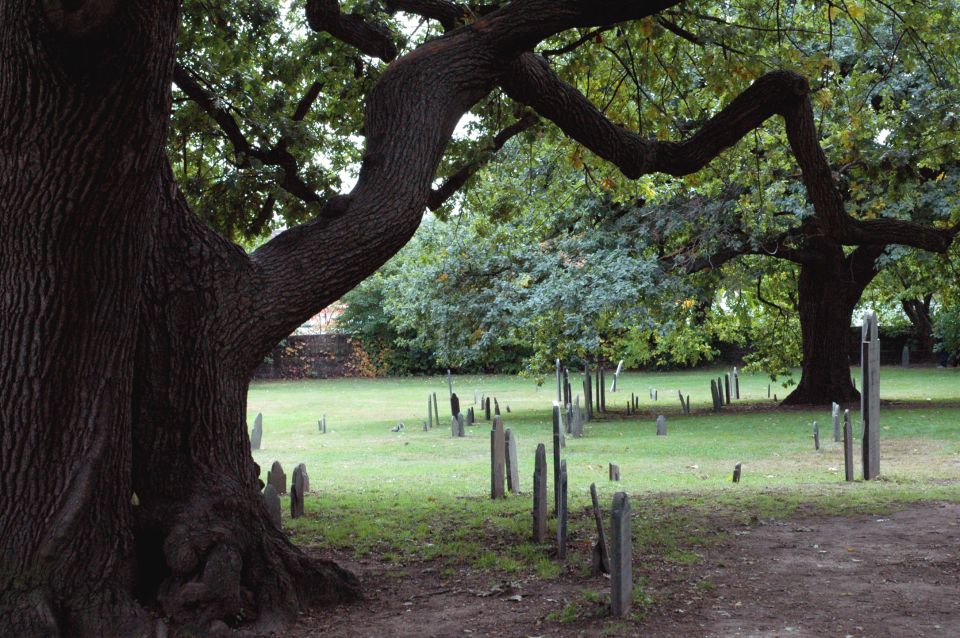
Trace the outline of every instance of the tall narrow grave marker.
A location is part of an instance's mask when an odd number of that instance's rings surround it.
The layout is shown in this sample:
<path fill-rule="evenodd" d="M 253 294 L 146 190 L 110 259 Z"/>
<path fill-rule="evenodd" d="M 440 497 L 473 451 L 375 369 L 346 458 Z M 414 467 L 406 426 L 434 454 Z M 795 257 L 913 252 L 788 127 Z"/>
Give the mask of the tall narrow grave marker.
<path fill-rule="evenodd" d="M 623 492 L 617 492 L 613 498 L 611 516 L 612 520 L 611 577 L 611 614 L 615 617 L 624 617 L 629 611 L 633 596 L 632 587 L 632 546 L 631 511 L 628 496 Z"/>

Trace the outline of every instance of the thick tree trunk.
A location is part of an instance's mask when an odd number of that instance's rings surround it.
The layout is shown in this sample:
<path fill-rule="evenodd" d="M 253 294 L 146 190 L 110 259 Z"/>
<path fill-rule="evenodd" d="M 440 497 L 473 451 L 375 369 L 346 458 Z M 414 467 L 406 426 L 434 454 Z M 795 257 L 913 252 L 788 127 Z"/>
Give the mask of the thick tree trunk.
<path fill-rule="evenodd" d="M 154 623 L 131 598 L 132 569 L 130 399 L 141 271 L 156 217 L 161 162 L 168 115 L 178 5 L 174 2 L 60 3 L 53 0 L 41 3 L 8 2 L 0 5 L 0 328 L 0 403 L 3 413 L 0 456 L 0 636 L 137 636 L 153 634 Z"/>
<path fill-rule="evenodd" d="M 934 353 L 935 339 L 933 332 L 933 326 L 930 311 L 933 296 L 928 294 L 921 299 L 907 299 L 901 300 L 902 308 L 909 319 L 913 329 L 912 339 L 929 353 Z"/>
<path fill-rule="evenodd" d="M 222 626 L 221 622 L 255 622 L 260 630 L 276 630 L 301 610 L 315 603 L 353 599 L 359 592 L 356 578 L 331 563 L 307 559 L 270 521 L 262 501 L 257 469 L 250 454 L 245 417 L 249 370 L 243 336 L 253 322 L 249 281 L 255 269 L 243 251 L 215 234 L 194 216 L 174 187 L 165 206 L 143 288 L 145 296 L 136 364 L 134 436 L 134 488 L 141 504 L 137 507 L 138 595 L 148 600 L 157 600 L 164 612 L 179 625 L 205 630 Z M 164 180 L 173 184 L 168 170 Z"/>
<path fill-rule="evenodd" d="M 785 404 L 829 405 L 832 401 L 842 405 L 850 405 L 859 400 L 860 394 L 851 381 L 849 355 L 851 351 L 850 332 L 853 310 L 866 287 L 876 274 L 874 262 L 884 246 L 861 247 L 845 258 L 841 246 L 823 239 L 808 240 L 808 249 L 815 255 L 802 262 L 798 286 L 798 300 L 802 337 L 802 376 L 799 384 L 784 400 Z"/>

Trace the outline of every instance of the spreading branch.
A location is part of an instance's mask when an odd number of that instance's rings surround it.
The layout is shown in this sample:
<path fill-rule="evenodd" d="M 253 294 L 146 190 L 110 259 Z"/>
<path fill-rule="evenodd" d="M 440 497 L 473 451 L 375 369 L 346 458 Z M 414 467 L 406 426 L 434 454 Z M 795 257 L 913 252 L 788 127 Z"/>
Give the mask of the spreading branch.
<path fill-rule="evenodd" d="M 283 170 L 283 176 L 278 185 L 307 204 L 320 202 L 322 198 L 318 193 L 299 177 L 299 167 L 297 161 L 287 149 L 287 142 L 283 138 L 274 146 L 265 148 L 251 143 L 243 133 L 237 121 L 225 107 L 217 95 L 205 88 L 188 70 L 178 63 L 174 69 L 174 80 L 179 89 L 198 105 L 215 121 L 234 147 L 237 166 L 241 168 L 249 167 L 253 158 L 264 164 L 278 167 Z M 308 90 L 297 106 L 294 116 L 295 121 L 304 118 L 322 88 L 315 82 Z"/>
<path fill-rule="evenodd" d="M 358 13 L 345 14 L 341 12 L 338 0 L 309 0 L 306 9 L 308 24 L 314 31 L 325 32 L 342 41 L 355 47 L 365 54 L 389 62 L 397 57 L 398 52 L 390 30 L 383 24 L 369 19 Z"/>
<path fill-rule="evenodd" d="M 428 203 L 428 207 L 435 211 L 447 201 L 488 161 L 491 156 L 502 148 L 510 139 L 535 125 L 540 120 L 535 114 L 528 112 L 516 122 L 498 133 L 493 139 L 490 144 L 477 159 L 465 165 L 452 175 L 438 188 L 432 191 Z"/>
<path fill-rule="evenodd" d="M 558 125 L 567 135 L 618 167 L 630 179 L 657 172 L 678 176 L 694 173 L 775 114 L 785 119 L 789 144 L 800 167 L 803 181 L 816 212 L 815 222 L 820 233 L 846 245 L 897 243 L 941 253 L 949 247 L 955 233 L 912 222 L 891 219 L 855 220 L 844 211 L 842 196 L 834 181 L 830 167 L 819 143 L 809 97 L 809 85 L 801 76 L 784 70 L 763 75 L 689 138 L 681 142 L 658 141 L 645 138 L 611 122 L 579 91 L 559 78 L 543 57 L 528 53 L 518 57 L 503 76 L 501 82 L 508 95 L 520 102 L 527 104 Z"/>

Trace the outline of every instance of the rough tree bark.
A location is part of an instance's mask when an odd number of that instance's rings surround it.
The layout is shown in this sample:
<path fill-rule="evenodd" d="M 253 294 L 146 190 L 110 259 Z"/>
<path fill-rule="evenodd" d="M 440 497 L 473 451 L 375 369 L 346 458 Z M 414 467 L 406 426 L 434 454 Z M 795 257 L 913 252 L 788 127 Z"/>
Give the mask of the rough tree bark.
<path fill-rule="evenodd" d="M 130 398 L 141 271 L 157 215 L 161 184 L 157 180 L 167 128 L 178 3 L 163 0 L 67 2 L 0 4 L 0 333 L 0 401 L 3 423 L 0 440 L 0 634 L 7 636 L 136 636 L 152 634 L 154 622 L 132 599 L 131 463 Z"/>
<path fill-rule="evenodd" d="M 849 357 L 851 350 L 850 335 L 853 310 L 866 288 L 876 275 L 875 260 L 884 251 L 885 245 L 861 246 L 846 257 L 840 245 L 825 239 L 817 238 L 808 240 L 805 258 L 800 262 L 801 266 L 798 284 L 798 309 L 801 326 L 803 359 L 801 379 L 797 386 L 784 400 L 784 404 L 806 404 L 829 405 L 832 401 L 842 405 L 849 405 L 859 400 L 860 394 L 851 382 Z"/>

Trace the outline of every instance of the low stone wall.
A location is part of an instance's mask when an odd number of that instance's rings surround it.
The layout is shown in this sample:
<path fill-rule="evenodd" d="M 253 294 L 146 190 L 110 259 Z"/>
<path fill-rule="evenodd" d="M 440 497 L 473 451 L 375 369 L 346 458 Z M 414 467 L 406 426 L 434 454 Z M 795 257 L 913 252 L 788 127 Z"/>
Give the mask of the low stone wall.
<path fill-rule="evenodd" d="M 350 336 L 343 334 L 325 334 L 321 335 L 303 335 L 291 336 L 281 342 L 256 370 L 253 379 L 286 379 L 325 378 L 358 376 L 358 361 L 357 352 L 350 340 Z"/>

